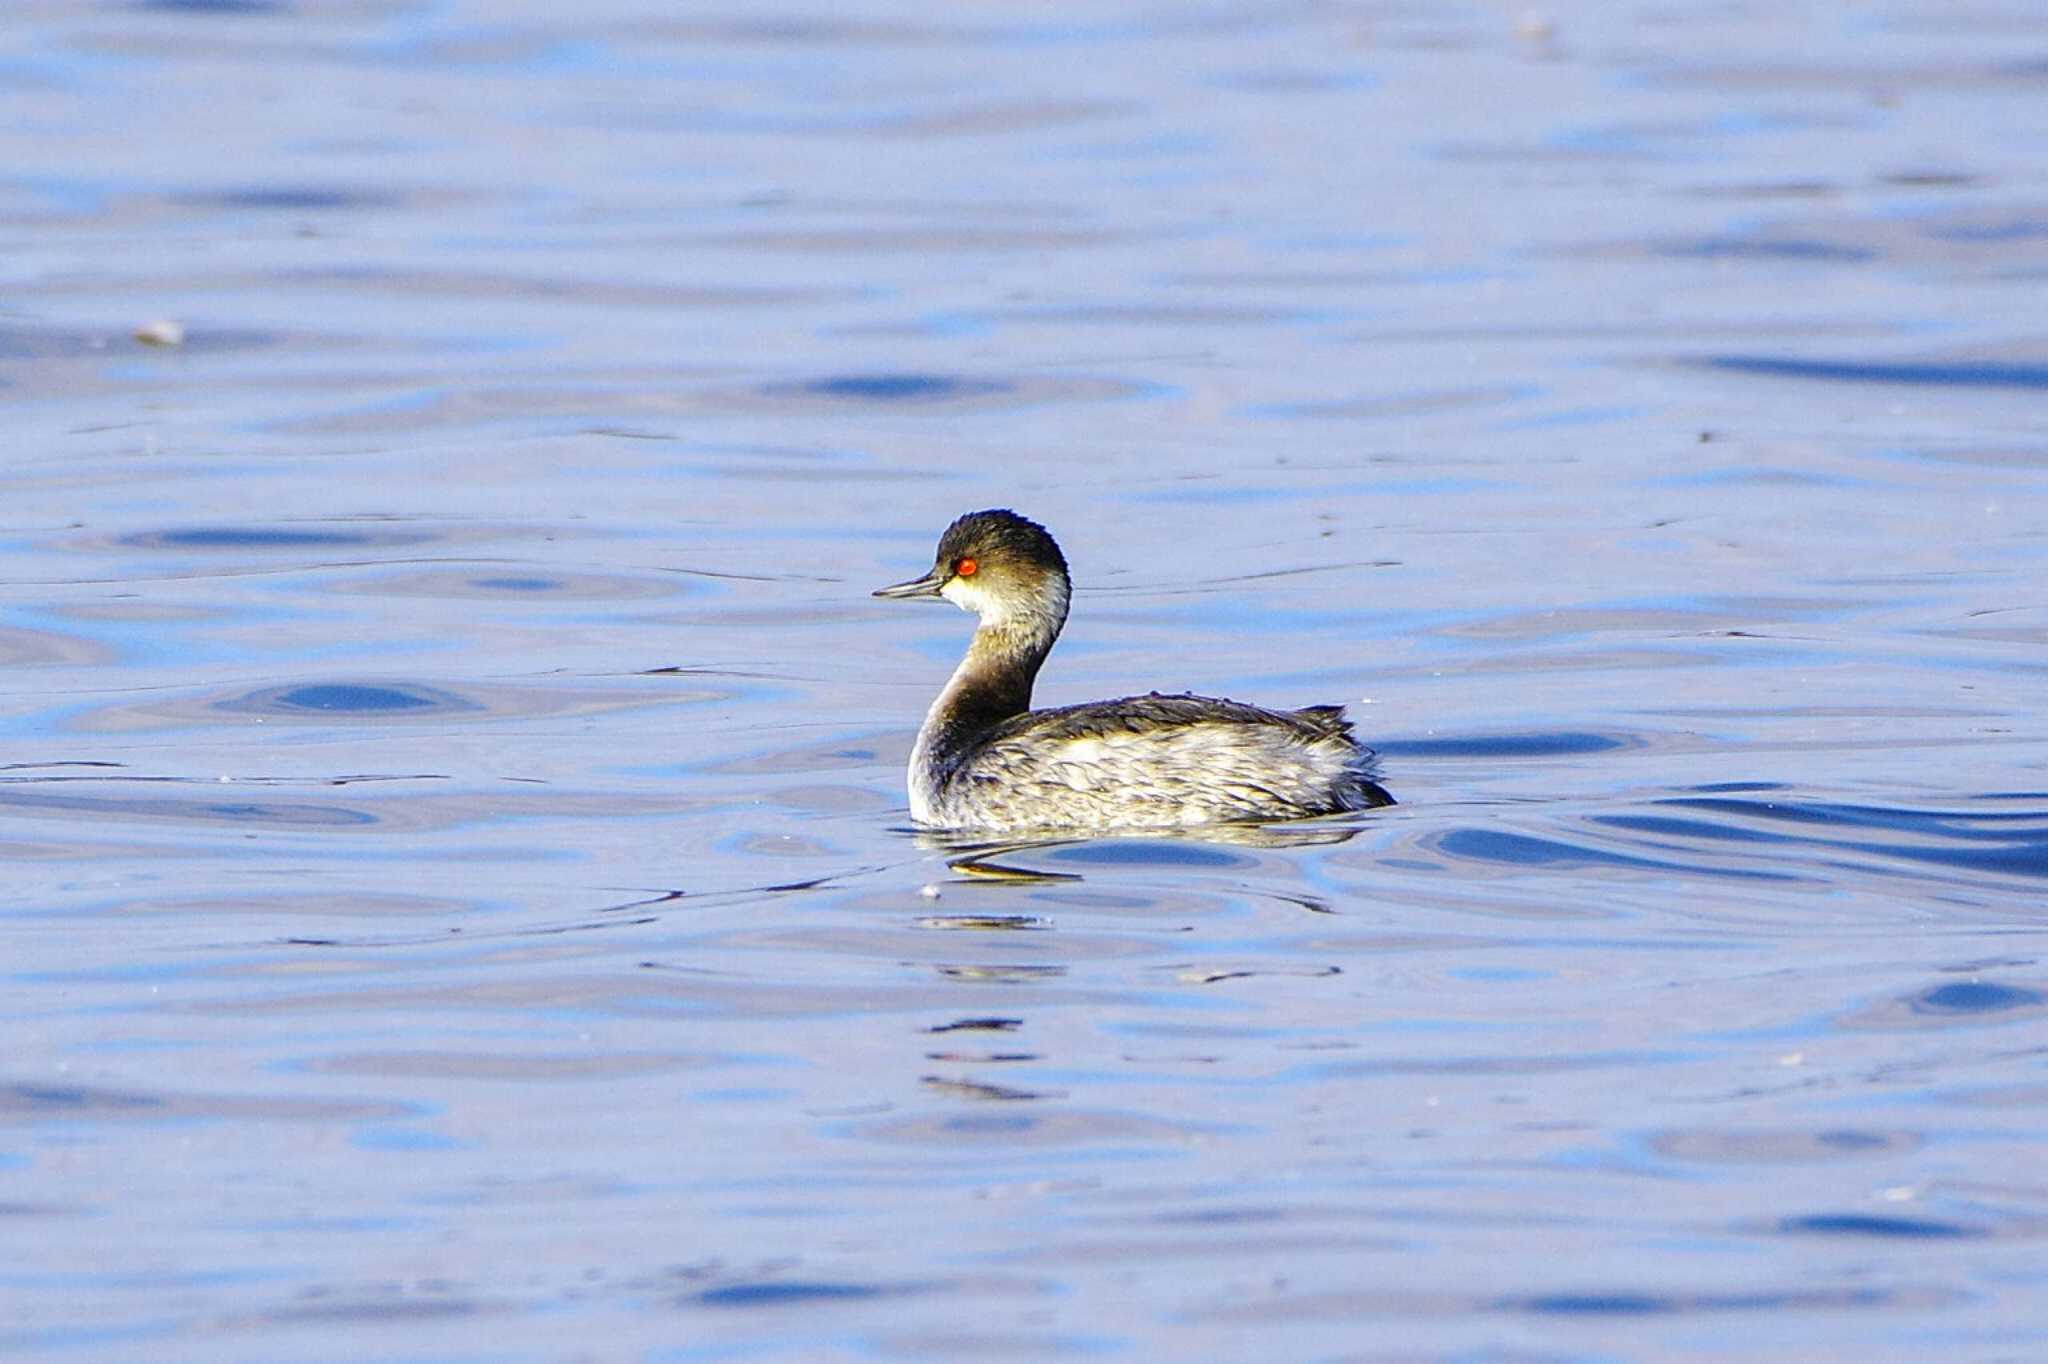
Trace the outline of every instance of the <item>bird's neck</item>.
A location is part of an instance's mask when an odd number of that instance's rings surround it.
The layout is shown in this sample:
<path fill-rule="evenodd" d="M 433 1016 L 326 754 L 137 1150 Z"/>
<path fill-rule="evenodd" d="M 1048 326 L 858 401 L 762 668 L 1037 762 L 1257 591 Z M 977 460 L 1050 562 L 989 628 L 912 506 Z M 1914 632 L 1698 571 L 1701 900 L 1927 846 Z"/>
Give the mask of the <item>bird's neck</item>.
<path fill-rule="evenodd" d="M 917 814 L 919 791 L 943 785 L 991 728 L 1029 710 L 1035 677 L 1058 636 L 1066 617 L 1067 585 L 1059 581 L 1056 590 L 1028 609 L 998 613 L 986 611 L 962 660 L 926 715 L 913 753 L 911 777 L 913 814 Z"/>

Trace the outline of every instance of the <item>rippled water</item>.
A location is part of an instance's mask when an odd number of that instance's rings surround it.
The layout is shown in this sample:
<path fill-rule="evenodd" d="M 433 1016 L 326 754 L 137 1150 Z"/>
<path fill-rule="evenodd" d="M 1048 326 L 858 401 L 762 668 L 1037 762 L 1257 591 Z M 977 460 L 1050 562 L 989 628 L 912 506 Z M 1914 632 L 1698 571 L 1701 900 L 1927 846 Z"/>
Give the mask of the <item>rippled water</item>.
<path fill-rule="evenodd" d="M 2048 1351 L 2048 723 L 2047 195 L 2040 170 L 2048 28 L 2030 5 L 1440 6 L 413 3 L 409 0 L 26 0 L 0 37 L 4 245 L 0 842 L 7 1054 L 0 1076 L 0 1347 L 104 1358 L 1143 1359 L 1441 1361 L 2036 1359 Z M 968 624 L 866 595 L 921 569 L 948 518 L 1012 504 L 1056 529 L 1080 582 L 1043 702 L 1183 687 L 1284 704 L 1345 701 L 1382 752 L 1392 809 L 1260 837 L 965 849 L 910 833 L 900 779 L 913 730 Z M 176 347 L 131 338 L 159 317 L 185 329 Z"/>

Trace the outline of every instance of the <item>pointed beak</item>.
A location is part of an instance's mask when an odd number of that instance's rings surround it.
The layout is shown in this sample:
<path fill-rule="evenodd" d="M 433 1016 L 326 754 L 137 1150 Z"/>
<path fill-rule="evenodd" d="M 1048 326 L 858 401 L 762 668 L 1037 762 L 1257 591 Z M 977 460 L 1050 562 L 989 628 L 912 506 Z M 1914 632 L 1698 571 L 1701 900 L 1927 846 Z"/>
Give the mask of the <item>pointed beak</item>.
<path fill-rule="evenodd" d="M 939 598 L 946 579 L 939 567 L 935 567 L 923 577 L 877 589 L 872 593 L 873 597 L 892 599 Z"/>

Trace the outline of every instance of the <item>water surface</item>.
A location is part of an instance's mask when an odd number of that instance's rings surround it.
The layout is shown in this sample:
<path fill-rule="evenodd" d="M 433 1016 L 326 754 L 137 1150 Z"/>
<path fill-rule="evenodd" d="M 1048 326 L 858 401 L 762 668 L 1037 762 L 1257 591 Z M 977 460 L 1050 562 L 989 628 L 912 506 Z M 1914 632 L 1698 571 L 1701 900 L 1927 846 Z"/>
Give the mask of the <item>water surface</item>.
<path fill-rule="evenodd" d="M 0 821 L 8 1058 L 0 1073 L 0 1346 L 65 1358 L 1703 1360 L 2034 1359 L 2046 1348 L 2048 772 L 2041 91 L 2048 32 L 2027 6 L 1435 6 L 855 5 L 146 0 L 26 6 L 0 41 L 4 253 Z M 1400 805 L 1285 836 L 957 849 L 908 831 L 901 766 L 968 622 L 866 595 L 921 570 L 948 519 L 1010 504 L 1055 528 L 1079 578 L 1073 621 L 1039 689 L 1048 705 L 1156 688 L 1351 706 Z M 133 340 L 154 319 L 182 325 L 181 346 Z"/>

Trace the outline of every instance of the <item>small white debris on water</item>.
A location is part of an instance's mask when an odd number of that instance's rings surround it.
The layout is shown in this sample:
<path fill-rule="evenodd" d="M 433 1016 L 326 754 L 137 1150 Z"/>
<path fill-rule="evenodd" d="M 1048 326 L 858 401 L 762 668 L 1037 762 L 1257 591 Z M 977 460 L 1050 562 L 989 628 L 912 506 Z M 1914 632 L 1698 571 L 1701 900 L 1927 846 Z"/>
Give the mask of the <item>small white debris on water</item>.
<path fill-rule="evenodd" d="M 941 896 L 941 891 L 938 885 L 931 883 L 927 883 L 920 888 L 919 895 L 928 900 L 938 900 Z"/>
<path fill-rule="evenodd" d="M 133 339 L 145 345 L 172 347 L 181 345 L 186 340 L 186 331 L 183 325 L 176 321 L 168 319 L 156 319 L 138 326 L 133 333 Z"/>

